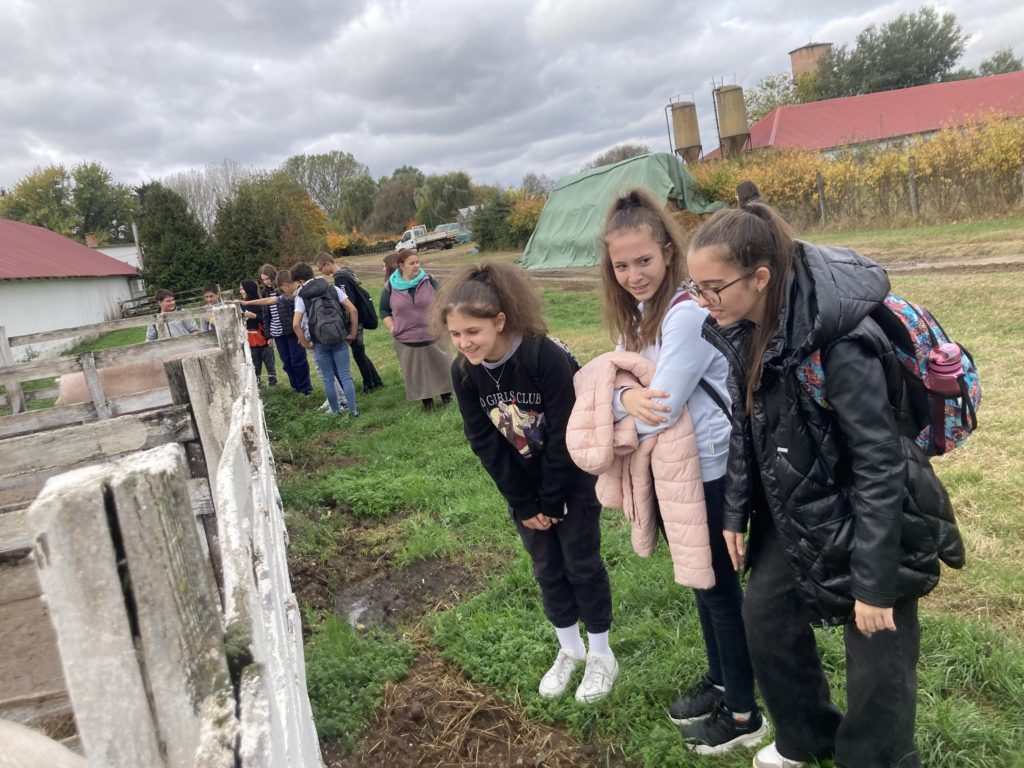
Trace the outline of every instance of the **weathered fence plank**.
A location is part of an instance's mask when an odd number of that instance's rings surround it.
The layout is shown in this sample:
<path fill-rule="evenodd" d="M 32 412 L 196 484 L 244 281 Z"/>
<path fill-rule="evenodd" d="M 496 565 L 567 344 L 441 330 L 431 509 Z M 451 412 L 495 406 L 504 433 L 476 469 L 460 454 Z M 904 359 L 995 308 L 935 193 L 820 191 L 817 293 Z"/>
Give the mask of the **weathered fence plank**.
<path fill-rule="evenodd" d="M 101 350 L 94 353 L 97 368 L 145 360 L 166 359 L 190 355 L 205 349 L 211 349 L 217 347 L 216 335 L 212 332 L 202 332 L 179 337 L 142 343 L 125 347 Z M 50 358 L 42 358 L 28 362 L 0 367 L 0 381 L 15 379 L 19 381 L 28 381 L 81 371 L 80 355 L 69 355 Z"/>
<path fill-rule="evenodd" d="M 78 424 L 98 418 L 94 405 L 90 402 L 58 406 L 23 413 L 0 419 L 0 438 L 31 434 L 51 429 Z M 107 401 L 112 416 L 118 416 L 167 406 L 173 404 L 168 388 L 163 388 L 112 398 Z"/>
<path fill-rule="evenodd" d="M 9 438 L 2 445 L 5 454 L 3 472 L 6 477 L 0 479 L 0 489 L 10 477 L 51 468 L 68 466 L 86 461 L 96 461 L 132 451 L 144 450 L 167 443 L 195 439 L 195 433 L 187 406 L 178 405 L 155 411 L 124 416 L 97 423 L 67 427 L 38 434 Z"/>
<path fill-rule="evenodd" d="M 202 549 L 186 482 L 187 471 L 182 446 L 168 445 L 108 465 L 108 508 L 116 508 L 117 532 L 123 543 L 140 641 L 140 660 L 149 689 L 157 693 L 152 703 L 159 734 L 166 749 L 168 766 L 192 766 L 201 745 L 201 712 L 224 719 L 229 724 L 233 718 L 234 698 L 224 650 L 218 598 L 209 561 L 202 558 Z M 234 728 L 228 727 L 230 748 L 208 754 L 204 765 L 234 767 Z M 207 750 L 224 740 L 211 732 Z"/>
<path fill-rule="evenodd" d="M 13 379 L 5 380 L 0 379 L 0 384 L 4 385 L 6 392 L 5 402 L 10 406 L 12 414 L 22 413 L 26 408 L 25 399 L 19 382 Z M 14 365 L 13 353 L 6 334 L 5 326 L 0 326 L 0 367 L 10 367 Z"/>
<path fill-rule="evenodd" d="M 165 766 L 147 692 L 138 662 L 132 628 L 126 610 L 117 553 L 110 535 L 102 482 L 104 468 L 92 467 L 56 477 L 47 485 L 31 508 L 36 564 L 58 638 L 63 666 L 83 746 L 91 764 L 119 768 Z"/>
<path fill-rule="evenodd" d="M 86 351 L 80 357 L 83 375 L 98 419 L 103 420 L 111 418 L 111 411 L 103 390 L 96 367 L 94 353 Z"/>

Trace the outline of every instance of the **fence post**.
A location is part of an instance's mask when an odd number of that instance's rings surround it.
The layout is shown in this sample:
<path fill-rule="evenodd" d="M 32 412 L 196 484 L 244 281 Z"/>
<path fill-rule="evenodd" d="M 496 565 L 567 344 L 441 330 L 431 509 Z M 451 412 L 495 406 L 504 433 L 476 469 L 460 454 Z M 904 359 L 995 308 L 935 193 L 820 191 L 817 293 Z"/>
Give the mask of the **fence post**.
<path fill-rule="evenodd" d="M 142 765 L 234 768 L 237 731 L 234 693 L 228 672 L 217 599 L 209 564 L 203 555 L 188 494 L 183 450 L 173 443 L 111 463 L 70 472 L 50 480 L 30 510 L 37 568 L 58 637 L 64 669 L 85 752 L 91 764 L 117 768 Z"/>
<path fill-rule="evenodd" d="M 826 211 L 825 204 L 824 181 L 823 176 L 819 169 L 816 173 L 816 179 L 820 218 L 820 222 L 823 226 L 826 222 Z"/>
<path fill-rule="evenodd" d="M 84 378 L 99 420 L 105 420 L 111 418 L 111 410 L 104 393 L 96 367 L 94 353 L 86 352 L 80 356 Z"/>
<path fill-rule="evenodd" d="M 916 178 L 916 158 L 911 154 L 908 159 L 908 187 L 911 211 L 912 215 L 915 219 L 919 217 L 919 207 L 918 190 Z"/>
<path fill-rule="evenodd" d="M 23 413 L 26 409 L 26 405 L 20 382 L 9 380 L 1 383 L 5 386 L 7 402 L 12 414 Z M 0 324 L 0 367 L 15 365 L 13 353 L 10 347 L 5 327 Z"/>

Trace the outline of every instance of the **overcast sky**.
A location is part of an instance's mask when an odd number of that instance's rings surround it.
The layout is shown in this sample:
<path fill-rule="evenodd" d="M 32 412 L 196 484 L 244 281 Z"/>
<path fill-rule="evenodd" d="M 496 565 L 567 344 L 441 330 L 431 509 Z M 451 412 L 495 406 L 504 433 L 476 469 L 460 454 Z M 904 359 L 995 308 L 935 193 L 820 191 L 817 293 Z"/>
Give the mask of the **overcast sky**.
<path fill-rule="evenodd" d="M 695 96 L 706 152 L 716 145 L 710 92 L 712 77 L 750 87 L 766 74 L 789 70 L 788 51 L 811 41 L 850 43 L 860 30 L 921 6 L 916 0 L 869 6 L 846 0 L 806 0 L 700 3 L 654 0 L 161 0 L 0 0 L 0 187 L 9 187 L 36 166 L 97 159 L 120 181 L 133 184 L 225 159 L 271 169 L 292 154 L 340 150 L 350 152 L 378 178 L 407 163 L 428 173 L 464 170 L 478 183 L 517 185 L 528 171 L 556 178 L 574 171 L 599 152 L 624 141 L 645 143 L 655 151 L 668 151 L 664 109 L 671 96 Z M 935 8 L 954 12 L 971 38 L 961 65 L 974 67 L 1000 47 L 1019 44 L 1024 30 L 1024 4 L 1019 0 L 955 0 Z"/>

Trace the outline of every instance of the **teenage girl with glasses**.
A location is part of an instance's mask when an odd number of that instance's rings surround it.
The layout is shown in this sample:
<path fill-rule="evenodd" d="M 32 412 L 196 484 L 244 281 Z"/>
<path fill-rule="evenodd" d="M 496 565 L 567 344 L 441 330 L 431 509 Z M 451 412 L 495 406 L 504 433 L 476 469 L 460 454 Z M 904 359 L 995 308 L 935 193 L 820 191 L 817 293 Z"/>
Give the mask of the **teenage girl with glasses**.
<path fill-rule="evenodd" d="M 890 284 L 883 268 L 849 250 L 823 248 L 795 241 L 787 223 L 770 206 L 755 202 L 717 213 L 694 234 L 687 257 L 688 290 L 709 313 L 703 334 L 730 360 L 734 419 L 728 470 L 725 535 L 734 568 L 751 568 L 743 610 L 755 670 L 762 695 L 775 724 L 775 741 L 756 754 L 754 768 L 794 768 L 834 754 L 835 765 L 847 768 L 920 767 L 914 743 L 917 662 L 920 642 L 916 600 L 937 584 L 940 558 L 954 567 L 962 563 L 963 550 L 946 494 L 914 440 L 902 375 L 888 339 L 868 315 L 885 298 Z M 847 709 L 844 715 L 832 704 L 811 625 L 845 623 Z M 821 350 L 827 406 L 821 407 L 796 377 L 808 354 Z M 749 517 L 750 543 L 743 547 Z"/>
<path fill-rule="evenodd" d="M 681 238 L 665 210 L 645 190 L 634 190 L 616 200 L 608 213 L 601 241 L 601 264 L 605 320 L 620 349 L 637 352 L 657 364 L 650 387 L 618 390 L 613 402 L 616 418 L 635 417 L 639 439 L 647 439 L 672 426 L 687 407 L 694 425 L 700 457 L 715 582 L 714 588 L 694 591 L 709 667 L 699 684 L 670 706 L 669 717 L 679 726 L 688 745 L 700 754 L 717 754 L 739 746 L 754 746 L 767 733 L 767 725 L 755 705 L 752 672 L 741 613 L 742 593 L 722 537 L 726 465 L 730 428 L 726 389 L 727 360 L 700 336 L 707 312 L 690 299 L 683 288 L 685 247 Z"/>
<path fill-rule="evenodd" d="M 509 513 L 532 560 L 534 574 L 540 586 L 545 614 L 554 627 L 561 648 L 553 664 L 539 683 L 540 696 L 560 697 L 567 689 L 577 667 L 585 664 L 584 675 L 574 695 L 581 704 L 596 701 L 609 693 L 618 674 L 618 664 L 608 642 L 612 616 L 610 583 L 600 552 L 600 511 L 595 491 L 596 478 L 575 467 L 566 448 L 566 428 L 575 400 L 573 376 L 578 366 L 562 347 L 546 337 L 540 298 L 523 271 L 510 265 L 487 264 L 469 269 L 443 288 L 437 303 L 439 318 L 459 353 L 452 366 L 451 376 L 469 444 L 508 503 Z M 578 626 L 581 619 L 587 632 L 589 651 L 585 648 Z"/>

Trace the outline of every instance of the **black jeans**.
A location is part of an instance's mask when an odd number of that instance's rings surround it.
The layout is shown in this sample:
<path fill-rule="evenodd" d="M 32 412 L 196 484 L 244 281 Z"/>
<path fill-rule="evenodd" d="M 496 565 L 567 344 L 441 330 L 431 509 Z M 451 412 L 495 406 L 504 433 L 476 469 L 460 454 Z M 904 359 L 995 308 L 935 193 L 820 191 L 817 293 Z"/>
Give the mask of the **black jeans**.
<path fill-rule="evenodd" d="M 738 574 L 733 568 L 723 536 L 723 522 L 726 478 L 724 477 L 704 484 L 715 586 L 705 590 L 695 589 L 696 604 L 708 660 L 710 678 L 714 683 L 725 686 L 725 703 L 732 712 L 744 712 L 756 709 L 754 694 L 754 674 L 749 652 L 742 614 L 743 596 Z"/>
<path fill-rule="evenodd" d="M 250 355 L 255 368 L 256 379 L 260 378 L 264 364 L 267 369 L 269 383 L 276 384 L 277 380 L 274 351 L 269 345 L 258 347 L 250 346 Z"/>
<path fill-rule="evenodd" d="M 834 755 L 836 768 L 919 768 L 921 762 L 913 742 L 917 684 L 916 669 L 921 641 L 916 599 L 903 601 L 893 608 L 897 631 L 876 632 L 870 639 L 862 634 L 852 621 L 844 627 L 846 658 L 847 713 L 843 716 L 831 701 L 807 607 L 797 593 L 795 576 L 774 526 L 762 519 L 759 547 L 747 587 L 743 612 L 756 677 L 775 728 L 777 749 L 785 758 L 807 760 Z"/>
<path fill-rule="evenodd" d="M 364 391 L 369 391 L 384 384 L 372 361 L 367 357 L 363 337 L 363 328 L 360 326 L 355 340 L 349 342 L 351 352 L 361 376 Z"/>
<path fill-rule="evenodd" d="M 726 479 L 725 476 L 703 484 L 705 499 L 715 585 L 708 589 L 693 589 L 708 662 L 708 675 L 712 682 L 725 688 L 725 704 L 733 712 L 755 711 L 754 677 L 742 615 L 743 597 L 738 574 L 733 568 L 722 532 L 723 524 Z M 663 537 L 667 539 L 659 505 L 655 497 L 656 520 Z"/>
<path fill-rule="evenodd" d="M 610 630 L 612 615 L 610 582 L 600 551 L 600 504 L 597 500 L 593 483 L 588 480 L 567 499 L 568 515 L 544 532 L 528 528 L 519 521 L 515 521 L 521 540 L 533 563 L 533 573 L 540 587 L 545 616 L 556 627 L 567 627 L 582 619 L 588 633 L 600 633 Z"/>

